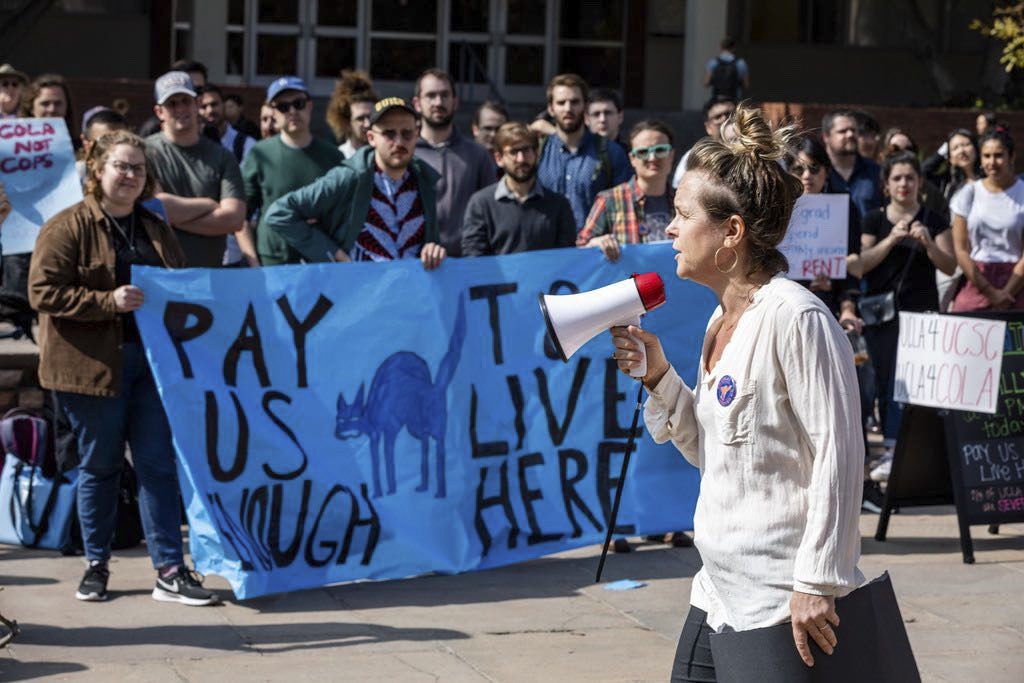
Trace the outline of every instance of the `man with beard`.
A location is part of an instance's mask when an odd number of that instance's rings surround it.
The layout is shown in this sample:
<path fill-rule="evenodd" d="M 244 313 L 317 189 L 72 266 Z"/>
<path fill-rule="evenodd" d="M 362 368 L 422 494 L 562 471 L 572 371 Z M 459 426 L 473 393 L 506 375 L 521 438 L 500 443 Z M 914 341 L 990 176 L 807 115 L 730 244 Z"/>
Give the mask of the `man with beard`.
<path fill-rule="evenodd" d="M 594 134 L 584 127 L 584 115 L 588 94 L 588 86 L 582 78 L 575 74 L 559 74 L 552 79 L 547 89 L 548 111 L 555 118 L 556 132 L 543 143 L 538 170 L 538 181 L 545 189 L 566 196 L 572 208 L 577 231 L 582 229 L 589 211 L 598 193 L 628 180 L 632 175 L 632 169 L 624 150 L 618 145 L 610 144 L 606 138 Z"/>
<path fill-rule="evenodd" d="M 276 79 L 267 89 L 267 105 L 273 112 L 279 134 L 258 142 L 242 165 L 247 204 L 251 213 L 270 206 L 284 194 L 313 183 L 342 162 L 344 156 L 333 144 L 314 137 L 310 129 L 313 102 L 305 82 L 297 77 L 289 76 Z M 274 265 L 300 262 L 303 257 L 278 234 L 261 223 L 256 227 L 256 248 L 262 265 Z"/>
<path fill-rule="evenodd" d="M 23 73 L 9 64 L 2 64 L 0 68 L 0 118 L 17 118 L 23 92 L 28 83 L 28 77 Z"/>
<path fill-rule="evenodd" d="M 502 124 L 496 133 L 494 159 L 506 174 L 498 182 L 475 193 L 467 205 L 462 240 L 463 256 L 499 255 L 534 250 L 574 246 L 576 238 L 576 228 L 571 208 L 565 197 L 544 189 L 536 181 L 539 140 L 538 134 L 519 121 Z"/>
<path fill-rule="evenodd" d="M 155 88 L 156 104 L 154 111 L 161 122 L 162 130 L 146 138 L 147 150 L 159 189 L 156 196 L 163 204 L 169 221 L 174 228 L 189 267 L 218 267 L 222 265 L 227 236 L 239 230 L 245 218 L 244 188 L 238 164 L 233 155 L 219 144 L 201 135 L 195 88 L 188 74 L 181 71 L 171 71 L 157 79 Z"/>
<path fill-rule="evenodd" d="M 225 115 L 225 101 L 223 93 L 219 87 L 214 85 L 208 85 L 200 93 L 198 99 L 200 119 L 203 124 L 214 129 L 222 146 L 232 152 L 239 164 L 243 163 L 247 155 L 255 144 L 256 140 L 236 129 L 229 123 Z"/>
<path fill-rule="evenodd" d="M 401 98 L 389 97 L 375 103 L 368 135 L 369 144 L 312 184 L 283 195 L 268 208 L 261 226 L 278 233 L 307 262 L 386 261 L 419 257 L 427 271 L 438 267 L 447 254 L 440 243 L 436 214 L 438 174 L 428 165 L 412 156 L 418 134 L 416 111 Z"/>
<path fill-rule="evenodd" d="M 452 120 L 458 105 L 458 99 L 455 95 L 453 78 L 443 70 L 434 68 L 424 71 L 417 79 L 413 104 L 422 118 L 421 137 L 416 145 L 415 154 L 441 175 L 437 185 L 437 217 L 442 243 L 450 256 L 461 256 L 462 227 L 466 206 L 472 194 L 494 182 L 494 166 L 486 150 L 469 137 L 463 135 L 454 127 Z"/>
<path fill-rule="evenodd" d="M 870 211 L 882 207 L 884 200 L 881 185 L 880 167 L 873 161 L 858 154 L 858 127 L 856 113 L 846 110 L 835 110 L 824 115 L 822 123 L 822 136 L 832 165 L 828 175 L 828 191 L 835 193 L 849 193 L 861 216 L 866 216 Z"/>

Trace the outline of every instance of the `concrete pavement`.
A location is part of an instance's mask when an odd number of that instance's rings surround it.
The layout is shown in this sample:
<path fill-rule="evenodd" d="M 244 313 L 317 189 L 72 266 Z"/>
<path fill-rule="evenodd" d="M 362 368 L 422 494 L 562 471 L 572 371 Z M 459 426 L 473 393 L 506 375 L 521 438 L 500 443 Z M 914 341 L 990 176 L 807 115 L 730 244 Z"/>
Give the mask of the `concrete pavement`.
<path fill-rule="evenodd" d="M 458 576 L 431 576 L 399 581 L 350 584 L 234 603 L 224 580 L 211 576 L 206 584 L 224 590 L 225 604 L 211 608 L 194 608 L 155 602 L 150 597 L 154 576 L 143 549 L 118 554 L 111 566 L 111 599 L 106 603 L 81 603 L 72 598 L 83 569 L 83 559 L 8 547 L 0 548 L 0 612 L 19 621 L 23 632 L 0 656 L 0 680 L 147 681 L 667 681 L 692 578 L 700 563 L 696 551 L 646 543 L 636 553 L 609 556 L 605 579 L 630 578 L 648 583 L 644 588 L 614 593 L 592 583 L 600 548 L 589 547 L 514 566 Z M 924 681 L 1014 683 L 1024 680 L 1024 525 L 1005 525 L 996 537 L 975 526 L 976 565 L 962 565 L 952 507 L 908 509 L 892 518 L 887 543 L 872 540 L 877 516 L 862 515 L 863 553 L 861 568 L 870 577 L 890 571 Z"/>

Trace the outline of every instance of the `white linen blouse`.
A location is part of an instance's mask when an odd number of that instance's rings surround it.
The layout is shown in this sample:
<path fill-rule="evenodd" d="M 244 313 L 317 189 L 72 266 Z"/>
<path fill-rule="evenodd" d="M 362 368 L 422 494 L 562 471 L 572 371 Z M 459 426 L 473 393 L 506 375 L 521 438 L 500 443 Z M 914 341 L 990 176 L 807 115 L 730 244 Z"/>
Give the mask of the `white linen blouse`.
<path fill-rule="evenodd" d="M 707 612 L 707 621 L 715 631 L 755 629 L 789 621 L 792 591 L 841 597 L 865 582 L 857 564 L 860 554 L 859 516 L 862 493 L 864 450 L 858 388 L 851 345 L 835 319 L 812 292 L 780 275 L 756 291 L 715 367 L 706 372 L 703 352 L 696 387 L 691 390 L 671 367 L 645 404 L 645 422 L 656 443 L 671 440 L 689 462 L 700 468 L 702 477 L 694 521 L 695 543 L 705 564 L 692 581 L 691 604 Z M 719 306 L 709 322 L 708 328 L 723 314 Z"/>

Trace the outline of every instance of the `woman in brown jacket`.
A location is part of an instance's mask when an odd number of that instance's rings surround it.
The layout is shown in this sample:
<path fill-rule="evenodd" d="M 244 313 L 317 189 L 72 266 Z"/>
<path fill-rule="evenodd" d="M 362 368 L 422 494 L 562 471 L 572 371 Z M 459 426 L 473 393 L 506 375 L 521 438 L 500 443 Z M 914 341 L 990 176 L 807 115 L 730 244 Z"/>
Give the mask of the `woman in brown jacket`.
<path fill-rule="evenodd" d="M 148 366 L 132 312 L 144 305 L 143 291 L 130 284 L 131 265 L 182 267 L 185 258 L 171 228 L 139 203 L 152 192 L 154 181 L 147 164 L 143 139 L 123 131 L 99 137 L 87 156 L 86 199 L 56 215 L 42 227 L 30 262 L 29 302 L 40 314 L 40 381 L 44 387 L 58 392 L 59 401 L 73 428 L 81 458 L 77 503 L 87 567 L 75 597 L 96 602 L 107 598 L 108 564 L 116 519 L 116 503 L 126 441 L 130 446 L 139 484 L 139 506 L 148 549 L 158 574 L 153 599 L 203 606 L 217 601 L 216 595 L 205 589 L 184 563 L 177 476 L 169 426 Z"/>

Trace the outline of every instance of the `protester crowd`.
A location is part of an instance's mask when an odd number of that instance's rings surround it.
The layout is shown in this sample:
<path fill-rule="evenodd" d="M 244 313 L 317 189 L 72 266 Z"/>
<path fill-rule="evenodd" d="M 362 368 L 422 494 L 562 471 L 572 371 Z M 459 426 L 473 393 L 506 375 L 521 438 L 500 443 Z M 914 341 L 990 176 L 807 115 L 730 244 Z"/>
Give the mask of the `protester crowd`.
<path fill-rule="evenodd" d="M 664 241 L 689 156 L 677 147 L 677 132 L 662 120 L 646 119 L 623 131 L 623 105 L 616 91 L 592 87 L 576 74 L 558 74 L 547 86 L 547 108 L 536 121 L 512 121 L 501 102 L 479 104 L 468 132 L 453 123 L 460 104 L 453 78 L 441 69 L 426 69 L 408 98 L 379 96 L 366 72 L 343 69 L 326 109 L 333 142 L 313 135 L 313 96 L 303 79 L 285 75 L 269 84 L 258 121 L 245 120 L 241 100 L 208 82 L 204 65 L 184 60 L 154 82 L 154 116 L 134 134 L 122 112 L 92 102 L 79 122 L 65 80 L 50 73 L 31 79 L 9 65 L 0 66 L 0 116 L 64 117 L 80 152 L 85 199 L 46 222 L 32 255 L 3 256 L 2 316 L 19 323 L 37 311 L 40 325 L 40 382 L 56 394 L 59 417 L 69 422 L 80 463 L 78 511 L 88 566 L 76 596 L 82 600 L 105 600 L 117 484 L 126 441 L 134 457 L 146 544 L 158 574 L 153 598 L 201 606 L 217 600 L 184 564 L 169 428 L 143 355 L 132 314 L 145 295 L 129 281 L 131 264 L 173 267 L 268 267 L 282 264 L 419 259 L 427 270 L 443 267 L 444 260 L 557 248 L 595 248 L 614 262 L 625 245 Z M 919 150 L 908 127 L 881 131 L 877 121 L 861 111 L 835 110 L 801 138 L 781 163 L 808 193 L 848 194 L 849 236 L 846 279 L 820 274 L 807 283 L 854 339 L 862 334 L 871 360 L 858 368 L 865 429 L 882 431 L 886 451 L 879 462 L 865 463 L 864 510 L 878 511 L 901 417 L 901 404 L 892 401 L 899 311 L 1024 309 L 1024 185 L 1014 173 L 1014 140 L 993 116 L 978 116 L 976 128 L 953 130 L 940 150 Z M 738 134 L 732 119 L 750 72 L 723 43 L 723 53 L 709 63 L 705 84 L 713 91 L 703 111 L 706 136 L 729 143 Z"/>

